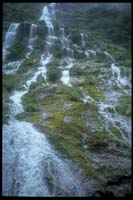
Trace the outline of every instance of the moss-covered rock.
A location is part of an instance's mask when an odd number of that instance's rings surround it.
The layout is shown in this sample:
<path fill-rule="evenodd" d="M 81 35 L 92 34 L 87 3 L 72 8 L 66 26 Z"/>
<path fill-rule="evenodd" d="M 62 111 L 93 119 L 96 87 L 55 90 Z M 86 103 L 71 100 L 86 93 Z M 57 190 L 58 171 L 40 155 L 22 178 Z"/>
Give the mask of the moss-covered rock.
<path fill-rule="evenodd" d="M 119 99 L 119 100 L 116 106 L 115 105 L 116 110 L 119 114 L 124 116 L 131 117 L 131 97 L 129 96 L 121 96 Z"/>

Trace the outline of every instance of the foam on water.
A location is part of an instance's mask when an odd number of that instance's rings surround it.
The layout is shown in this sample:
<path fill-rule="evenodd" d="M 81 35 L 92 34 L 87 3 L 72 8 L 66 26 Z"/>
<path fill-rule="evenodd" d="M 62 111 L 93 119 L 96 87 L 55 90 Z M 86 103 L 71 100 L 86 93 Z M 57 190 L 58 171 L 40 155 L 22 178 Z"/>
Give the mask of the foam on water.
<path fill-rule="evenodd" d="M 22 122 L 15 120 L 9 122 L 9 125 L 4 125 L 3 130 L 3 169 L 3 195 L 22 196 L 58 196 L 65 195 L 80 196 L 85 195 L 85 189 L 81 187 L 81 179 L 80 174 L 74 174 L 65 161 L 59 158 L 55 151 L 54 151 L 44 135 L 39 132 L 30 124 L 26 122 Z"/>

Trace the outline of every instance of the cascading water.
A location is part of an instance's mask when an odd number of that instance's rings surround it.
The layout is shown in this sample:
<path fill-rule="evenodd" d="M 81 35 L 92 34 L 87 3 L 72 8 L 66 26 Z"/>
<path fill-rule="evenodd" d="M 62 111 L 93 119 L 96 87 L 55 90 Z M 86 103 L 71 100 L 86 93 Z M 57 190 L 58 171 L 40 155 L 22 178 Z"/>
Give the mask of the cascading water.
<path fill-rule="evenodd" d="M 73 53 L 73 51 L 70 47 L 69 41 L 67 37 L 65 36 L 65 32 L 64 28 L 60 28 L 59 31 L 60 39 L 62 47 L 62 49 L 65 49 L 67 54 L 68 59 L 69 58 L 73 58 L 74 51 Z"/>
<path fill-rule="evenodd" d="M 48 56 L 42 55 L 40 61 L 41 65 L 38 70 L 30 80 L 26 81 L 25 85 L 23 85 L 25 89 L 21 91 L 15 91 L 10 97 L 12 102 L 10 106 L 10 119 L 8 125 L 3 125 L 3 163 L 2 161 L 3 173 L 2 183 L 3 187 L 3 195 L 18 196 L 86 196 L 89 190 L 87 184 L 83 185 L 83 177 L 80 172 L 74 172 L 74 167 L 71 168 L 67 163 L 67 162 L 60 158 L 48 142 L 45 136 L 35 129 L 30 123 L 22 121 L 15 119 L 16 115 L 21 113 L 24 111 L 22 103 L 22 97 L 29 92 L 29 89 L 32 83 L 37 81 L 37 77 L 41 74 L 46 76 L 45 65 L 49 63 L 52 58 L 52 54 L 49 52 L 50 48 L 48 48 Z M 49 11 L 49 5 L 43 8 L 43 14 L 41 19 L 45 21 L 48 26 L 49 32 L 48 36 L 52 36 L 51 32 L 53 29 L 53 25 L 50 16 L 54 14 Z M 51 45 L 48 46 L 51 47 Z"/>
<path fill-rule="evenodd" d="M 47 48 L 48 53 L 50 53 L 52 46 L 53 48 L 55 38 L 54 31 L 54 27 L 52 21 L 55 17 L 55 3 L 53 3 L 49 4 L 50 5 L 44 7 L 42 14 L 40 18 L 41 22 L 43 19 L 46 23 L 48 30 L 48 35 L 46 43 L 47 42 L 46 50 Z"/>
<path fill-rule="evenodd" d="M 81 43 L 82 47 L 85 47 L 85 38 L 83 33 L 79 34 L 81 35 Z"/>
<path fill-rule="evenodd" d="M 31 24 L 30 32 L 29 37 L 28 47 L 32 50 L 36 40 L 36 39 L 37 25 L 35 24 Z"/>
<path fill-rule="evenodd" d="M 111 70 L 112 76 L 110 82 L 110 86 L 111 88 L 114 84 L 115 85 L 120 88 L 121 88 L 122 90 L 123 86 L 127 86 L 130 85 L 129 81 L 126 76 L 124 77 L 121 76 L 121 71 L 119 67 L 117 67 L 113 62 L 111 65 Z"/>
<path fill-rule="evenodd" d="M 26 54 L 26 58 L 28 58 L 31 54 L 33 50 L 33 48 L 35 44 L 37 37 L 37 25 L 35 24 L 31 24 L 29 36 L 28 47 L 30 51 Z"/>
<path fill-rule="evenodd" d="M 15 41 L 16 36 L 18 28 L 20 24 L 18 23 L 11 23 L 7 32 L 5 36 L 5 39 L 3 47 L 3 62 L 5 61 L 7 56 L 9 52 L 8 53 L 8 48 L 12 47 Z M 21 65 L 23 61 L 17 60 L 18 61 L 13 61 L 6 64 L 4 64 L 3 69 L 3 73 L 8 74 L 14 74 L 18 69 Z"/>
<path fill-rule="evenodd" d="M 24 121 L 20 121 L 15 118 L 17 114 L 20 114 L 24 112 L 22 101 L 23 96 L 29 92 L 29 88 L 33 83 L 37 82 L 37 78 L 41 75 L 45 79 L 45 83 L 48 84 L 46 75 L 47 71 L 46 65 L 51 62 L 54 57 L 52 50 L 54 47 L 55 41 L 58 39 L 55 33 L 53 22 L 56 18 L 56 3 L 51 3 L 44 7 L 40 20 L 44 20 L 48 29 L 48 33 L 46 40 L 45 51 L 41 56 L 39 66 L 34 74 L 29 80 L 25 81 L 24 86 L 23 84 L 24 89 L 20 91 L 14 91 L 10 97 L 11 102 L 10 105 L 10 118 L 8 124 L 3 126 L 3 155 L 2 162 L 3 172 L 2 176 L 3 195 L 10 196 L 67 196 L 85 196 L 93 194 L 93 188 L 91 188 L 91 184 L 84 181 L 84 177 L 81 171 L 70 163 L 59 156 L 49 143 L 45 136 L 29 123 Z M 119 96 L 117 92 L 113 95 L 111 90 L 114 85 L 122 89 L 126 86 L 130 85 L 127 76 L 123 77 L 121 74 L 121 69 L 115 65 L 112 55 L 105 51 L 103 52 L 112 62 L 111 67 L 105 71 L 109 74 L 110 72 L 110 87 L 109 93 L 104 101 L 95 101 L 88 93 L 84 91 L 82 87 L 80 88 L 83 93 L 83 102 L 85 103 L 94 104 L 98 109 L 99 114 L 102 116 L 104 127 L 107 133 L 111 135 L 116 140 L 127 146 L 131 146 L 131 122 L 129 118 L 118 114 L 115 108 L 115 104 L 119 101 Z M 59 28 L 59 38 L 62 48 L 66 54 L 61 61 L 66 63 L 65 67 L 62 65 L 63 70 L 61 79 L 62 83 L 70 87 L 72 87 L 69 71 L 74 65 L 74 53 L 70 46 L 70 42 L 66 36 L 64 28 Z M 5 38 L 4 48 L 7 49 L 12 46 L 15 39 L 16 32 L 19 24 L 12 24 L 9 28 Z M 89 49 L 82 51 L 83 47 L 88 46 L 84 43 L 87 42 L 83 33 L 81 33 L 81 48 L 75 44 L 73 45 L 79 54 L 83 54 L 90 59 L 97 55 L 97 51 Z M 36 40 L 37 25 L 31 23 L 28 46 L 31 51 L 34 49 L 35 40 Z M 7 68 L 4 69 L 6 74 L 16 73 L 15 69 L 20 63 L 16 61 L 7 64 Z M 111 130 L 112 127 L 118 129 L 121 135 L 118 138 Z"/>
<path fill-rule="evenodd" d="M 3 73 L 8 74 L 12 74 L 16 73 L 16 72 L 19 68 L 23 62 L 23 60 L 19 61 L 14 61 L 7 63 L 9 64 L 4 65 L 3 72 Z"/>
<path fill-rule="evenodd" d="M 63 49 L 67 50 L 66 51 L 66 58 L 65 56 L 64 60 L 67 64 L 65 68 L 67 69 L 65 70 L 63 71 L 62 74 L 61 80 L 63 84 L 67 85 L 71 87 L 71 84 L 69 71 L 68 68 L 69 70 L 72 66 L 73 67 L 74 60 L 73 56 L 74 58 L 73 54 L 74 56 L 74 52 L 70 47 L 70 45 L 68 39 L 65 35 L 65 33 L 64 28 L 60 28 L 59 30 L 59 34 L 60 38 L 59 38 L 61 42 L 62 48 Z"/>
<path fill-rule="evenodd" d="M 8 48 L 10 48 L 13 44 L 14 43 L 17 31 L 18 28 L 20 24 L 18 23 L 11 23 L 11 25 L 10 25 L 8 30 L 5 36 L 5 39 L 3 47 L 3 62 L 5 60 L 8 53 Z"/>
<path fill-rule="evenodd" d="M 24 94 L 28 93 L 29 87 L 35 80 L 32 79 L 26 82 L 28 86 L 26 90 L 22 91 L 15 91 L 10 98 L 12 100 L 11 109 L 11 113 L 10 120 L 8 125 L 4 125 L 3 130 L 3 195 L 20 196 L 61 196 L 66 195 L 80 196 L 85 195 L 87 189 L 82 189 L 80 185 L 81 174 L 74 174 L 65 161 L 61 160 L 48 142 L 44 135 L 37 131 L 30 123 L 24 122 L 19 121 L 15 119 L 16 114 L 18 114 L 24 111 L 22 105 L 21 100 Z"/>

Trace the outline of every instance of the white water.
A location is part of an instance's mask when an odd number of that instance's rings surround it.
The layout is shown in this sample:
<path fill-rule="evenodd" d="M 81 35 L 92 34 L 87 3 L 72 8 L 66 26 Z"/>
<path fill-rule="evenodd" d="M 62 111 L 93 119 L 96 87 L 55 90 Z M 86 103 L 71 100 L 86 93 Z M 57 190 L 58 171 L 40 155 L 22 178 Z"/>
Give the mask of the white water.
<path fill-rule="evenodd" d="M 55 16 L 55 3 L 51 3 L 50 5 L 49 3 L 47 7 L 46 5 L 43 9 L 42 15 L 41 16 L 39 20 L 42 20 L 40 21 L 44 20 L 47 26 L 48 30 L 48 35 L 46 40 L 47 44 L 46 47 L 45 47 L 48 54 L 50 53 L 53 47 L 55 39 L 54 28 L 52 21 L 54 20 Z"/>
<path fill-rule="evenodd" d="M 33 46 L 34 46 L 36 40 L 37 26 L 36 24 L 31 24 L 30 32 L 29 36 L 29 40 L 28 45 L 29 49 L 33 50 Z"/>
<path fill-rule="evenodd" d="M 71 87 L 72 85 L 71 84 L 69 72 L 68 70 L 64 70 L 62 73 L 62 75 L 61 80 L 63 84 Z"/>
<path fill-rule="evenodd" d="M 23 60 L 19 61 L 15 61 L 9 62 L 9 63 L 4 65 L 3 72 L 3 73 L 8 74 L 15 74 L 16 72 L 22 64 L 23 62 Z"/>
<path fill-rule="evenodd" d="M 46 41 L 45 52 L 41 55 L 40 64 L 35 74 L 24 84 L 25 90 L 21 91 L 16 91 L 9 97 L 12 101 L 11 106 L 10 104 L 11 114 L 9 124 L 3 126 L 3 164 L 2 162 L 3 170 L 3 195 L 20 196 L 86 196 L 90 192 L 91 194 L 91 185 L 83 184 L 83 175 L 69 163 L 61 158 L 49 143 L 44 134 L 40 133 L 32 124 L 14 119 L 16 115 L 25 111 L 22 104 L 22 98 L 29 90 L 31 84 L 36 82 L 38 77 L 42 75 L 47 84 L 47 78 L 46 74 L 47 70 L 46 65 L 53 60 L 52 49 L 54 46 L 54 42 L 58 39 L 55 35 L 54 30 L 53 21 L 56 17 L 56 4 L 52 3 L 44 7 L 42 15 L 39 19 L 45 21 L 48 28 L 48 34 Z M 97 102 L 87 93 L 83 91 L 83 103 L 93 103 L 98 106 L 99 112 L 103 118 L 106 130 L 110 134 L 117 140 L 127 145 L 131 146 L 131 120 L 118 114 L 115 109 L 116 97 L 118 93 L 114 95 L 110 94 L 113 99 L 113 103 L 108 100 L 104 102 Z M 65 35 L 64 28 L 60 28 L 60 35 L 59 35 L 62 47 L 66 50 L 67 54 L 63 59 L 67 64 L 63 70 L 61 79 L 62 83 L 68 86 L 72 87 L 69 69 L 74 65 L 73 51 L 70 47 L 70 43 L 68 39 Z M 111 75 L 111 88 L 115 82 L 117 86 L 123 88 L 123 86 L 129 85 L 129 82 L 126 76 L 122 77 L 120 68 L 113 63 L 112 64 L 110 69 Z M 20 61 L 8 63 L 5 73 L 11 74 L 16 72 L 20 63 Z M 36 36 L 36 27 L 32 25 L 29 38 L 29 44 L 30 49 L 33 49 Z M 87 50 L 83 53 L 89 58 L 96 56 L 96 51 L 92 50 Z M 110 131 L 111 127 L 118 128 L 121 134 L 121 138 L 119 138 Z M 109 57 L 113 60 L 111 56 L 107 52 L 103 52 Z M 86 45 L 81 40 L 82 46 Z M 80 53 L 82 51 L 76 50 Z"/>
<path fill-rule="evenodd" d="M 3 125 L 3 176 L 3 195 L 18 196 L 61 196 L 65 195 L 80 196 L 85 195 L 85 189 L 81 188 L 81 183 L 80 181 L 81 177 L 80 173 L 75 175 L 64 160 L 60 159 L 47 140 L 45 136 L 35 129 L 30 123 L 24 122 L 19 121 L 12 117 L 23 111 L 23 109 L 21 102 L 21 98 L 27 91 L 22 92 L 15 92 L 11 97 L 13 104 L 11 108 L 13 113 L 11 120 L 10 120 L 8 125 Z M 16 110 L 13 109 L 16 108 Z"/>
<path fill-rule="evenodd" d="M 81 44 L 83 48 L 85 45 L 85 38 L 83 33 L 79 34 L 81 35 Z"/>
<path fill-rule="evenodd" d="M 29 88 L 31 84 L 36 82 L 38 77 L 39 77 L 41 74 L 43 78 L 44 76 L 44 80 L 47 81 L 46 73 L 47 73 L 46 65 L 52 61 L 53 56 L 52 56 L 50 53 L 48 57 L 44 57 L 44 55 L 41 56 L 40 65 L 40 67 L 38 67 L 38 70 L 31 79 L 26 82 L 26 87 L 28 87 Z"/>
<path fill-rule="evenodd" d="M 129 81 L 126 76 L 122 77 L 121 75 L 121 71 L 119 67 L 118 67 L 113 63 L 112 62 L 111 67 L 112 79 L 110 80 L 111 82 L 112 87 L 115 83 L 119 88 L 122 88 L 123 90 L 123 86 L 130 85 Z"/>
<path fill-rule="evenodd" d="M 5 60 L 8 53 L 8 48 L 10 48 L 13 44 L 14 43 L 17 31 L 18 28 L 20 24 L 18 23 L 11 23 L 7 32 L 5 35 L 5 39 L 3 47 L 3 62 Z"/>
<path fill-rule="evenodd" d="M 104 124 L 107 131 L 110 134 L 114 137 L 114 139 L 119 141 L 130 146 L 131 144 L 131 120 L 128 118 L 120 115 L 116 112 L 115 107 L 111 104 L 107 104 L 104 102 L 103 102 L 99 104 L 99 113 L 103 116 L 104 120 Z M 121 137 L 119 138 L 111 131 L 111 127 L 113 127 L 120 131 Z M 110 108 L 112 111 L 111 113 L 109 110 Z"/>
<path fill-rule="evenodd" d="M 37 76 L 42 75 L 46 80 L 46 65 L 52 60 L 53 56 L 50 52 L 51 50 L 51 44 L 47 50 L 47 54 L 42 54 L 40 61 L 40 65 L 35 73 L 31 79 L 27 81 L 24 86 L 26 90 L 20 91 L 14 91 L 10 98 L 12 102 L 10 106 L 10 119 L 8 125 L 3 125 L 3 157 L 2 162 L 3 172 L 2 176 L 3 195 L 10 196 L 86 196 L 91 189 L 86 183 L 84 184 L 83 176 L 79 170 L 72 166 L 62 159 L 59 156 L 54 150 L 44 135 L 37 130 L 33 125 L 27 122 L 16 120 L 15 117 L 18 114 L 22 113 L 24 110 L 22 103 L 22 98 L 29 90 L 31 84 L 37 81 Z M 41 15 L 41 20 L 43 20 L 47 23 L 48 27 L 48 35 L 52 37 L 53 25 L 51 19 L 51 15 L 54 16 L 53 8 L 55 8 L 54 4 L 50 5 L 44 7 L 42 17 Z M 72 63 L 71 59 L 67 59 L 68 65 L 68 69 L 72 67 Z M 67 76 L 66 84 L 68 84 L 69 77 L 68 72 L 64 72 L 64 76 Z M 50 42 L 53 44 L 53 41 Z M 49 43 L 48 37 L 47 38 Z"/>
<path fill-rule="evenodd" d="M 65 35 L 65 31 L 64 28 L 60 28 L 59 31 L 59 38 L 61 42 L 62 48 L 63 49 L 67 50 L 66 51 L 66 55 L 67 57 L 72 59 L 74 57 L 74 53 L 73 49 L 70 48 L 70 43 L 68 39 Z"/>
<path fill-rule="evenodd" d="M 69 68 L 70 70 L 73 66 L 75 61 L 76 60 L 70 57 L 67 57 L 63 60 L 68 64 L 65 66 L 65 70 L 62 71 L 62 75 L 61 79 L 60 79 L 63 84 L 68 86 L 71 87 L 72 86 L 71 81 L 70 73 L 69 72 Z"/>
<path fill-rule="evenodd" d="M 65 66 L 65 70 L 63 71 L 62 72 L 62 76 L 60 80 L 61 80 L 63 84 L 71 87 L 72 86 L 71 84 L 71 80 L 70 76 L 69 69 L 72 68 L 75 60 L 74 57 L 74 53 L 73 49 L 70 48 L 69 40 L 68 39 L 65 35 L 65 31 L 64 28 L 60 28 L 59 31 L 59 38 L 61 42 L 62 49 L 65 49 L 66 51 L 66 58 L 65 56 L 64 61 L 68 64 Z"/>
<path fill-rule="evenodd" d="M 107 73 L 111 75 L 110 76 L 107 81 L 107 83 L 109 79 L 110 84 L 110 88 L 106 88 L 108 89 L 108 92 L 105 93 L 105 100 L 103 101 L 97 101 L 92 98 L 86 91 L 85 92 L 81 86 L 81 88 L 83 95 L 83 102 L 86 103 L 92 103 L 96 106 L 98 107 L 99 113 L 102 117 L 103 121 L 103 126 L 108 134 L 112 136 L 114 140 L 116 140 L 123 144 L 126 144 L 127 146 L 131 146 L 131 119 L 128 117 L 120 115 L 116 110 L 115 107 L 119 102 L 119 97 L 123 96 L 124 95 L 130 95 L 131 90 L 130 89 L 130 81 L 126 75 L 122 77 L 121 72 L 121 68 L 112 63 L 110 69 L 108 69 L 105 71 L 107 76 Z M 122 89 L 122 92 L 124 93 L 114 92 L 112 89 L 112 88 L 115 84 L 115 87 Z M 117 135 L 110 129 L 114 128 L 118 130 L 119 132 L 119 136 L 115 136 Z M 129 89 L 124 89 L 124 86 L 128 86 Z M 99 76 L 100 78 L 100 74 L 99 72 Z M 125 75 L 125 70 L 124 73 Z M 99 126 L 98 129 L 100 128 Z"/>

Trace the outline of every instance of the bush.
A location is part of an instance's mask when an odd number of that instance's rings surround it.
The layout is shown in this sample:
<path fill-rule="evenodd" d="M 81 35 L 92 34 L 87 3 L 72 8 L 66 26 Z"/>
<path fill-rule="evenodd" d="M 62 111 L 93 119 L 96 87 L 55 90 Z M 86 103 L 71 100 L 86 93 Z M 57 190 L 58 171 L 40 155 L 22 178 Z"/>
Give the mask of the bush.
<path fill-rule="evenodd" d="M 10 92 L 18 88 L 20 79 L 20 77 L 13 75 L 3 75 L 3 85 L 7 91 L 8 92 Z"/>
<path fill-rule="evenodd" d="M 81 93 L 80 89 L 76 88 L 74 88 L 69 92 L 68 96 L 70 100 L 75 101 L 80 101 L 81 99 L 82 97 L 83 99 L 82 91 Z"/>
<path fill-rule="evenodd" d="M 61 73 L 59 69 L 58 68 L 54 68 L 50 67 L 47 72 L 47 80 L 50 82 L 54 82 L 52 83 L 56 82 L 59 78 L 60 80 L 61 74 Z"/>
<path fill-rule="evenodd" d="M 22 41 L 16 41 L 15 44 L 11 47 L 9 51 L 10 51 L 10 53 L 8 57 L 9 61 L 10 59 L 13 60 L 18 60 L 23 58 L 25 53 L 26 53 L 27 49 L 27 47 L 24 40 Z"/>
<path fill-rule="evenodd" d="M 61 75 L 61 73 L 59 69 L 58 68 L 59 64 L 59 60 L 57 59 L 53 59 L 55 60 L 51 63 L 47 65 L 47 79 L 49 82 L 53 82 L 54 83 L 58 80 L 60 79 Z"/>

